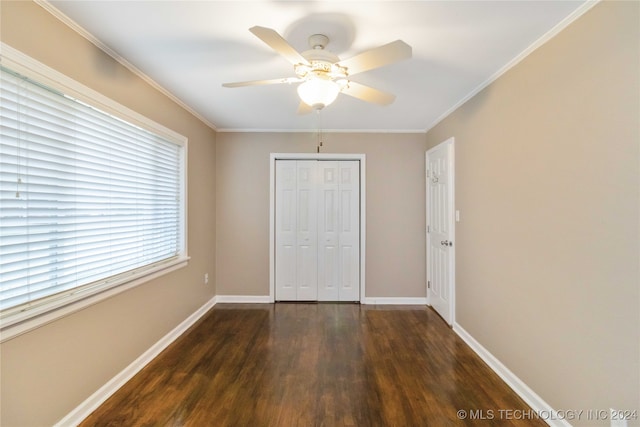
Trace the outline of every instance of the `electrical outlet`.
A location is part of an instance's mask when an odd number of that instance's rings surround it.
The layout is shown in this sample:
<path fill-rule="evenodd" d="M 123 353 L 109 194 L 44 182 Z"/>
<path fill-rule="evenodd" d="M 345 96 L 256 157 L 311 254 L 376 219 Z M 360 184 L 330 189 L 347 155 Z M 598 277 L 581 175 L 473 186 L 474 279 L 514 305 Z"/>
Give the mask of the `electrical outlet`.
<path fill-rule="evenodd" d="M 208 273 L 205 273 L 204 276 L 204 284 L 208 284 L 209 280 L 209 276 Z"/>

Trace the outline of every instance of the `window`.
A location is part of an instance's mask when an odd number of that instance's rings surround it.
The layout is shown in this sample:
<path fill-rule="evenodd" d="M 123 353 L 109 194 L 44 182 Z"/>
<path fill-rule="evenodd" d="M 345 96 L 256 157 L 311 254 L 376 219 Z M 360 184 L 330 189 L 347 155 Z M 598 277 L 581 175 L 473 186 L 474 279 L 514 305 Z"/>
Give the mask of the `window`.
<path fill-rule="evenodd" d="M 156 124 L 143 127 L 148 121 L 113 103 L 121 114 L 108 113 L 58 89 L 35 81 L 7 66 L 4 57 L 0 70 L 0 313 L 3 327 L 38 315 L 185 261 L 185 140 Z M 130 123 L 127 116 L 133 117 L 137 123 Z"/>

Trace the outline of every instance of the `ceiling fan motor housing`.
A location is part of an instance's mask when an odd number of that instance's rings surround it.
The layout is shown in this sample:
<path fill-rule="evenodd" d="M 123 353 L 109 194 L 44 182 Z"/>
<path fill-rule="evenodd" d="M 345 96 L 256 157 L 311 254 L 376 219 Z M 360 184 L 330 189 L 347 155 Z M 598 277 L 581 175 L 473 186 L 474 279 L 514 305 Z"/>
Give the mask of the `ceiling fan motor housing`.
<path fill-rule="evenodd" d="M 331 52 L 320 48 L 316 49 L 312 49 L 302 52 L 301 55 L 308 61 L 310 65 L 304 64 L 296 64 L 294 67 L 295 73 L 301 78 L 305 78 L 310 77 L 310 75 L 332 79 L 347 77 L 347 69 L 338 65 L 339 57 Z"/>

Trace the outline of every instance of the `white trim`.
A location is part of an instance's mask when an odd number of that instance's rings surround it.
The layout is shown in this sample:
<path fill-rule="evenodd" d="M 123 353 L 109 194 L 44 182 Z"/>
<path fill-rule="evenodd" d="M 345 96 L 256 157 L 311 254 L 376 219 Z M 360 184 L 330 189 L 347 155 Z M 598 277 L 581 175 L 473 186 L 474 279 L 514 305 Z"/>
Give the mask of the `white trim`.
<path fill-rule="evenodd" d="M 425 132 L 428 132 L 473 97 L 527 57 L 536 50 L 554 37 L 572 23 L 601 1 L 602 0 L 587 0 L 575 10 L 516 56 L 487 79 L 475 88 L 441 115 L 426 128 Z"/>
<path fill-rule="evenodd" d="M 366 191 L 366 156 L 363 154 L 360 160 L 360 301 L 362 302 L 366 295 L 366 261 Z"/>
<path fill-rule="evenodd" d="M 93 44 L 112 58 L 155 89 L 170 99 L 213 130 L 216 130 L 216 126 L 210 122 L 188 105 L 152 79 L 143 72 L 98 39 L 73 20 L 67 16 L 46 0 L 34 0 L 34 2 L 81 36 Z"/>
<path fill-rule="evenodd" d="M 275 302 L 275 219 L 275 173 L 276 167 L 275 163 L 276 157 L 274 153 L 271 153 L 269 163 L 270 170 L 269 173 L 269 250 L 269 302 Z"/>
<path fill-rule="evenodd" d="M 124 369 L 120 372 L 54 425 L 57 427 L 76 426 L 80 423 L 119 389 L 129 380 L 141 370 L 202 317 L 216 304 L 216 297 L 212 298 L 177 326 L 148 349 L 141 355 Z"/>
<path fill-rule="evenodd" d="M 356 154 L 308 153 L 270 153 L 270 176 L 269 180 L 270 190 L 269 237 L 270 235 L 269 252 L 269 302 L 275 302 L 275 160 L 356 160 L 360 162 L 360 298 L 360 302 L 363 302 L 365 298 L 366 284 L 365 276 L 366 258 L 366 158 L 365 154 Z"/>
<path fill-rule="evenodd" d="M 269 295 L 261 296 L 234 295 L 217 295 L 216 299 L 218 303 L 272 303 Z"/>
<path fill-rule="evenodd" d="M 455 138 L 451 137 L 428 150 L 425 154 L 425 184 L 426 189 L 425 206 L 426 226 L 428 230 L 430 224 L 429 211 L 429 177 L 426 176 L 429 164 L 429 155 L 434 151 L 444 146 L 449 151 L 448 155 L 449 163 L 449 172 L 448 179 L 450 183 L 449 189 L 450 195 L 448 202 L 448 206 L 450 214 L 449 219 L 450 238 L 453 243 L 449 253 L 450 257 L 449 271 L 450 283 L 449 282 L 450 300 L 449 308 L 450 316 L 450 325 L 455 324 L 455 311 L 456 279 L 455 275 L 456 269 L 456 251 L 457 247 L 455 233 L 456 224 L 455 217 Z M 430 234 L 425 231 L 426 239 L 426 257 L 425 261 L 426 269 L 426 282 L 430 281 L 430 273 L 431 269 L 429 264 L 430 240 Z M 427 283 L 425 283 L 427 299 L 427 304 L 431 306 L 430 290 Z"/>
<path fill-rule="evenodd" d="M 502 363 L 477 341 L 463 328 L 457 323 L 453 323 L 453 331 L 468 345 L 496 374 L 538 414 L 549 414 L 552 416 L 546 417 L 541 417 L 548 425 L 556 427 L 571 427 L 571 424 L 559 416 L 554 416 L 559 413 L 555 410 Z"/>
<path fill-rule="evenodd" d="M 362 133 L 366 134 L 370 133 L 375 134 L 426 134 L 426 129 L 322 129 L 322 133 Z M 318 130 L 298 129 L 274 129 L 270 128 L 256 129 L 228 128 L 221 129 L 216 129 L 217 132 L 224 133 L 311 133 L 315 134 Z"/>
<path fill-rule="evenodd" d="M 4 342 L 69 315 L 149 281 L 157 278 L 181 268 L 187 266 L 189 257 L 177 259 L 165 264 L 160 265 L 153 269 L 143 271 L 137 276 L 124 277 L 118 282 L 112 283 L 110 288 L 99 287 L 91 288 L 85 290 L 81 289 L 76 293 L 64 298 L 29 310 L 20 314 L 19 316 L 3 318 L 0 333 L 0 343 Z"/>
<path fill-rule="evenodd" d="M 427 305 L 427 299 L 423 297 L 366 297 L 362 302 L 362 304 L 373 305 Z"/>

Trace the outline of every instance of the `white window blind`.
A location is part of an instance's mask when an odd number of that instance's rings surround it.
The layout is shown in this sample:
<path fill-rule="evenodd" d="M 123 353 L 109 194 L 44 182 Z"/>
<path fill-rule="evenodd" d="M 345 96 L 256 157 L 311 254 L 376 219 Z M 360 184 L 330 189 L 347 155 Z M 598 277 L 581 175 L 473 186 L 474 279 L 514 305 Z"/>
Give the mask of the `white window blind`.
<path fill-rule="evenodd" d="M 20 312 L 91 289 L 110 286 L 124 277 L 137 275 L 181 256 L 184 251 L 184 181 L 184 148 L 182 144 L 145 130 L 37 83 L 6 68 L 0 67 L 0 309 L 3 317 Z"/>

